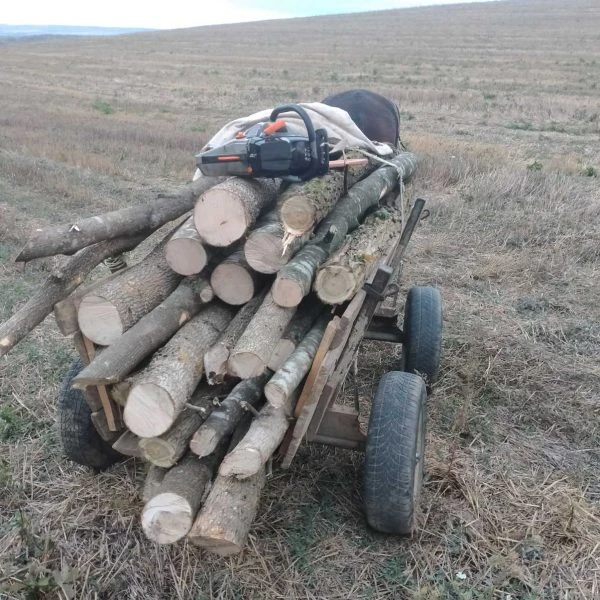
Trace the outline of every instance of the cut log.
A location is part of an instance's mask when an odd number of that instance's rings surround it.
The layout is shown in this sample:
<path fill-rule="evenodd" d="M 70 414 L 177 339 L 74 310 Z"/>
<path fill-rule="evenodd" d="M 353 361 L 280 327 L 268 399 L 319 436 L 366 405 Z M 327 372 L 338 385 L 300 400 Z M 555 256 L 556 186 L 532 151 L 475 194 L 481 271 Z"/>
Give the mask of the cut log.
<path fill-rule="evenodd" d="M 147 367 L 136 376 L 128 397 L 124 413 L 125 421 L 129 429 L 141 437 L 154 437 L 162 435 L 171 427 L 196 388 L 203 373 L 203 356 L 225 328 L 232 316 L 232 310 L 222 305 L 209 305 L 179 330 L 154 356 Z"/>
<path fill-rule="evenodd" d="M 84 296 L 91 293 L 109 280 L 117 276 L 117 273 L 105 277 L 97 280 L 87 285 L 83 285 L 77 289 L 66 298 L 54 305 L 54 317 L 59 331 L 65 336 L 71 335 L 79 331 L 78 317 L 77 314 L 80 303 Z"/>
<path fill-rule="evenodd" d="M 268 274 L 274 274 L 289 261 L 294 255 L 308 240 L 309 236 L 300 236 L 292 238 L 284 244 L 285 229 L 279 219 L 276 212 L 271 212 L 264 217 L 258 227 L 251 232 L 244 245 L 244 251 L 247 262 L 257 272 Z"/>
<path fill-rule="evenodd" d="M 119 422 L 117 427 L 116 425 L 114 429 L 109 426 L 106 413 L 103 408 L 90 414 L 90 419 L 100 437 L 105 441 L 112 444 L 119 436 L 122 429 L 122 423 Z"/>
<path fill-rule="evenodd" d="M 167 469 L 159 467 L 153 465 L 149 465 L 143 489 L 142 494 L 142 500 L 146 503 L 158 493 L 163 479 L 167 472 Z"/>
<path fill-rule="evenodd" d="M 138 236 L 131 238 L 122 238 L 106 241 L 80 251 L 66 262 L 62 267 L 54 270 L 41 286 L 38 292 L 34 293 L 28 302 L 7 321 L 0 326 L 0 357 L 4 356 L 11 349 L 51 313 L 55 304 L 65 298 L 78 287 L 92 270 L 107 257 L 132 249 L 142 241 L 144 237 Z"/>
<path fill-rule="evenodd" d="M 281 220 L 284 226 L 285 232 L 294 236 L 301 236 L 311 231 L 320 220 L 327 214 L 350 187 L 376 169 L 378 165 L 373 162 L 365 164 L 349 166 L 345 171 L 331 170 L 323 176 L 311 179 L 305 182 L 290 185 L 282 195 L 279 201 Z M 355 152 L 348 152 L 348 158 L 365 158 Z"/>
<path fill-rule="evenodd" d="M 326 314 L 319 319 L 290 356 L 265 386 L 265 395 L 269 403 L 276 407 L 281 407 L 286 405 L 309 371 L 316 353 L 324 334 L 327 325 L 332 315 Z"/>
<path fill-rule="evenodd" d="M 321 222 L 316 230 L 314 238 L 301 249 L 278 273 L 272 288 L 273 297 L 276 303 L 283 307 L 297 306 L 301 300 L 310 290 L 317 268 L 336 250 L 342 245 L 348 233 L 358 227 L 362 216 L 369 209 L 377 205 L 382 197 L 396 186 L 399 178 L 403 180 L 408 179 L 413 173 L 418 163 L 414 154 L 402 153 L 389 160 L 397 167 L 384 165 L 351 188 L 343 199 L 339 201 L 329 215 Z"/>
<path fill-rule="evenodd" d="M 288 325 L 269 360 L 267 367 L 274 372 L 278 370 L 290 356 L 300 342 L 307 334 L 319 316 L 323 312 L 324 307 L 314 295 L 310 295 L 301 302 L 296 313 Z"/>
<path fill-rule="evenodd" d="M 211 256 L 211 252 L 204 243 L 194 224 L 193 216 L 190 216 L 175 232 L 167 243 L 165 250 L 166 261 L 173 270 L 179 274 L 188 276 L 200 273 L 207 264 Z"/>
<path fill-rule="evenodd" d="M 139 438 L 129 430 L 125 430 L 117 440 L 112 445 L 113 449 L 125 456 L 140 458 L 143 456 L 139 445 L 140 438 Z"/>
<path fill-rule="evenodd" d="M 388 251 L 400 233 L 402 224 L 398 215 L 385 208 L 381 208 L 371 215 L 349 236 L 341 247 L 333 253 L 330 257 L 318 270 L 314 285 L 314 289 L 319 297 L 324 303 L 334 305 L 341 304 L 351 299 L 362 286 L 380 258 Z"/>
<path fill-rule="evenodd" d="M 240 249 L 232 253 L 218 264 L 214 269 L 210 278 L 210 282 L 216 296 L 228 304 L 236 306 L 244 304 L 253 298 L 263 280 L 256 272 L 254 272 L 245 259 L 243 250 Z"/>
<path fill-rule="evenodd" d="M 164 254 L 164 247 L 167 240 L 163 239 L 142 261 L 120 273 L 115 278 L 110 280 L 82 299 L 78 312 L 78 320 L 79 326 L 84 335 L 99 345 L 107 346 L 111 344 L 140 319 L 164 300 L 179 284 L 181 277 L 168 266 Z"/>
<path fill-rule="evenodd" d="M 71 254 L 80 249 L 104 240 L 141 234 L 145 237 L 162 225 L 177 218 L 192 209 L 197 198 L 212 186 L 222 181 L 222 178 L 202 177 L 187 185 L 179 191 L 171 195 L 160 195 L 153 201 L 147 204 L 130 207 L 108 213 L 79 220 L 75 223 L 48 228 L 35 232 L 30 238 L 16 260 L 25 262 L 36 258 L 58 254 Z"/>
<path fill-rule="evenodd" d="M 259 179 L 245 179 L 237 177 L 232 177 L 201 195 L 194 209 L 194 223 L 199 234 L 208 244 L 219 247 L 228 246 L 243 237 L 246 232 L 256 221 L 260 213 L 274 204 L 280 185 L 279 180 Z"/>
<path fill-rule="evenodd" d="M 212 385 L 222 383 L 227 372 L 227 364 L 231 351 L 246 328 L 248 324 L 262 303 L 268 290 L 265 290 L 239 309 L 237 313 L 215 344 L 204 354 L 204 361 L 205 371 L 208 383 Z"/>
<path fill-rule="evenodd" d="M 190 542 L 222 556 L 226 556 L 238 553 L 243 549 L 250 528 L 258 509 L 260 493 L 266 482 L 264 466 L 258 473 L 244 480 L 240 480 L 234 477 L 227 477 L 217 476 L 211 490 L 188 535 Z"/>
<path fill-rule="evenodd" d="M 157 494 L 148 501 L 143 508 L 141 521 L 144 532 L 149 539 L 160 544 L 170 544 L 182 539 L 190 530 L 207 489 L 210 484 L 217 463 L 224 451 L 224 447 L 222 452 L 200 459 L 190 454 L 178 465 L 169 470 L 164 477 Z"/>
<path fill-rule="evenodd" d="M 91 385 L 119 383 L 147 356 L 167 341 L 182 325 L 190 320 L 204 305 L 213 299 L 212 289 L 206 280 L 201 278 L 186 279 L 160 304 L 131 327 L 115 342 L 100 354 L 73 379 L 73 386 L 81 388 Z"/>
<path fill-rule="evenodd" d="M 228 370 L 232 375 L 245 379 L 258 376 L 263 373 L 276 346 L 288 324 L 296 312 L 296 308 L 282 308 L 275 303 L 272 296 L 269 292 L 258 310 L 239 339 L 231 353 L 228 363 Z"/>
<path fill-rule="evenodd" d="M 284 404 L 278 407 L 267 404 L 260 410 L 259 414 L 252 422 L 248 431 L 241 441 L 224 458 L 219 468 L 219 475 L 226 477 L 234 476 L 241 480 L 257 474 L 275 452 L 281 443 L 288 429 L 298 394 L 293 394 L 288 396 Z"/>
<path fill-rule="evenodd" d="M 189 443 L 192 436 L 211 413 L 215 406 L 215 400 L 220 390 L 216 388 L 201 384 L 194 393 L 189 403 L 194 408 L 186 407 L 169 430 L 161 436 L 149 438 L 142 438 L 139 443 L 142 454 L 145 459 L 155 465 L 165 468 L 169 468 L 176 464 L 183 455 L 187 452 Z"/>
<path fill-rule="evenodd" d="M 193 453 L 201 457 L 206 456 L 212 452 L 222 440 L 231 434 L 245 413 L 247 404 L 255 408 L 262 401 L 264 385 L 270 375 L 268 371 L 261 376 L 245 380 L 237 384 L 233 390 L 211 414 L 195 433 L 190 442 L 190 448 Z"/>

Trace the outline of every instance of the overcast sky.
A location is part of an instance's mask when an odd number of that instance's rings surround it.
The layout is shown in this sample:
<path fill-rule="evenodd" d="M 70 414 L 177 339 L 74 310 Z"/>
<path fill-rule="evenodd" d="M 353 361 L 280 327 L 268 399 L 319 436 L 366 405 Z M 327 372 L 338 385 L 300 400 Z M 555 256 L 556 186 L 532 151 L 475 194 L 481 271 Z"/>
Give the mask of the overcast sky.
<path fill-rule="evenodd" d="M 341 13 L 442 4 L 456 4 L 456 0 L 360 0 L 304 0 L 300 1 L 272 0 L 167 0 L 162 2 L 131 0 L 41 0 L 17 1 L 3 0 L 0 12 L 0 23 L 14 25 L 69 25 L 115 27 L 163 28 L 168 29 L 212 24 L 327 14 Z M 461 0 L 466 3 L 476 0 Z"/>

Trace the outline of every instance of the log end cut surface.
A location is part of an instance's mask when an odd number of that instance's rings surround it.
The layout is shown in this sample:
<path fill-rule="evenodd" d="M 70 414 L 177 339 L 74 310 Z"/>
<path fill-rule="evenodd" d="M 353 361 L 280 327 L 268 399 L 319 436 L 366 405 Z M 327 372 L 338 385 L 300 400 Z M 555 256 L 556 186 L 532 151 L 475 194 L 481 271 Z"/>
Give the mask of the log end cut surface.
<path fill-rule="evenodd" d="M 216 296 L 226 303 L 232 305 L 242 305 L 249 301 L 254 295 L 255 290 L 254 279 L 247 269 L 240 265 L 232 263 L 222 263 L 216 267 L 211 276 L 211 285 Z"/>
<path fill-rule="evenodd" d="M 340 304 L 348 300 L 353 296 L 357 285 L 357 281 L 352 272 L 338 266 L 332 265 L 318 273 L 315 284 L 315 289 L 320 300 L 327 304 L 335 305 Z"/>
<path fill-rule="evenodd" d="M 165 468 L 171 468 L 176 461 L 173 455 L 173 450 L 172 445 L 159 437 L 152 438 L 144 438 L 140 440 L 139 445 L 142 451 L 144 458 L 154 465 Z"/>
<path fill-rule="evenodd" d="M 281 210 L 281 216 L 282 220 L 285 224 L 286 231 L 294 235 L 302 235 L 308 231 L 314 226 L 317 216 L 315 208 L 307 202 L 305 198 L 301 197 L 289 197 L 283 204 Z"/>
<path fill-rule="evenodd" d="M 277 278 L 273 284 L 272 289 L 272 295 L 277 305 L 287 308 L 298 306 L 304 297 L 301 287 L 295 280 L 281 278 Z"/>
<path fill-rule="evenodd" d="M 242 204 L 238 199 L 215 188 L 205 193 L 199 200 L 196 206 L 194 214 L 194 221 L 196 228 L 201 236 L 208 244 L 219 247 L 228 246 L 243 236 L 248 226 L 246 213 Z"/>
<path fill-rule="evenodd" d="M 275 273 L 288 262 L 289 258 L 284 252 L 281 236 L 274 235 L 270 233 L 255 232 L 249 236 L 244 247 L 244 251 L 246 260 L 251 267 L 258 272 L 269 274 Z"/>
<path fill-rule="evenodd" d="M 134 386 L 129 394 L 124 412 L 124 419 L 127 426 L 132 432 L 143 438 L 154 437 L 161 435 L 169 429 L 175 418 L 175 406 L 169 394 L 161 387 L 152 383 L 141 383 Z"/>
<path fill-rule="evenodd" d="M 192 526 L 193 518 L 191 507 L 187 501 L 177 494 L 167 492 L 156 495 L 145 505 L 142 516 L 142 526 L 145 533 L 148 538 L 160 544 L 166 544 L 173 543 L 185 536 Z"/>
<path fill-rule="evenodd" d="M 78 321 L 80 329 L 85 336 L 97 344 L 107 346 L 113 343 L 122 335 L 124 328 L 121 318 L 116 307 L 103 297 L 95 295 L 87 295 L 81 301 L 78 311 Z"/>
<path fill-rule="evenodd" d="M 166 247 L 165 254 L 167 262 L 172 269 L 179 274 L 187 276 L 197 274 L 201 272 L 207 264 L 208 258 L 206 251 L 203 246 L 193 239 L 181 238 L 170 240 Z"/>
<path fill-rule="evenodd" d="M 231 374 L 242 379 L 247 379 L 259 376 L 264 372 L 265 364 L 261 358 L 252 352 L 239 352 L 234 355 L 230 356 L 228 366 Z"/>

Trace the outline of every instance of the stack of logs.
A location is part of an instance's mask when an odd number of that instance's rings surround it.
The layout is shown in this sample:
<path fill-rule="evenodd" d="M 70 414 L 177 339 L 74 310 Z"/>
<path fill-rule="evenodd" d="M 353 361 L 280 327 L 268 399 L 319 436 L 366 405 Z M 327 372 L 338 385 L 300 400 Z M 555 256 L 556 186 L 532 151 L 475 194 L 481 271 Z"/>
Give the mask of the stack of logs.
<path fill-rule="evenodd" d="M 86 392 L 97 430 L 121 453 L 145 458 L 150 464 L 145 490 L 141 524 L 147 536 L 158 543 L 172 543 L 186 536 L 194 543 L 223 555 L 241 551 L 255 515 L 269 460 L 280 445 L 294 417 L 295 405 L 329 321 L 344 303 L 354 296 L 399 234 L 402 223 L 397 208 L 385 204 L 401 179 L 411 177 L 417 163 L 413 154 L 401 153 L 379 168 L 377 163 L 349 167 L 306 182 L 285 185 L 278 180 L 200 177 L 176 194 L 158 197 L 150 203 L 35 232 L 16 260 L 24 262 L 49 255 L 72 254 L 20 311 L 0 327 L 0 357 L 53 311 L 61 333 L 72 336 L 86 365 L 72 383 Z M 134 265 L 77 289 L 89 273 L 104 259 L 132 249 L 162 226 L 162 237 L 146 257 Z"/>

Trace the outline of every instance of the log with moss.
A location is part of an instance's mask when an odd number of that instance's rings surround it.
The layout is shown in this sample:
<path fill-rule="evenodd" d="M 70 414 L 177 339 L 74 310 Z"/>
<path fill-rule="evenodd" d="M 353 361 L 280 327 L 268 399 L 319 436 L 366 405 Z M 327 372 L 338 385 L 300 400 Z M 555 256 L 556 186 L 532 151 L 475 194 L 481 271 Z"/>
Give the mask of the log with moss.
<path fill-rule="evenodd" d="M 417 159 L 413 153 L 402 153 L 389 160 L 394 166 L 384 165 L 353 186 L 316 229 L 314 238 L 301 249 L 288 264 L 279 270 L 272 288 L 273 297 L 276 303 L 283 307 L 297 306 L 310 290 L 316 271 L 320 265 L 324 263 L 330 255 L 342 245 L 348 233 L 358 227 L 365 213 L 370 209 L 378 205 L 381 199 L 397 185 L 398 181 L 410 178 L 416 169 Z"/>

